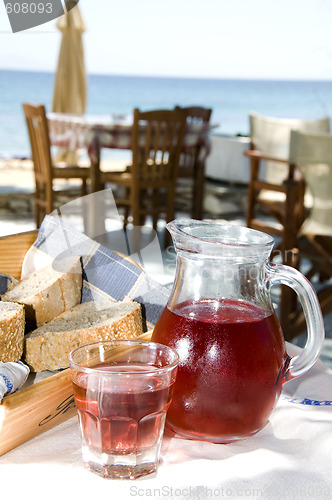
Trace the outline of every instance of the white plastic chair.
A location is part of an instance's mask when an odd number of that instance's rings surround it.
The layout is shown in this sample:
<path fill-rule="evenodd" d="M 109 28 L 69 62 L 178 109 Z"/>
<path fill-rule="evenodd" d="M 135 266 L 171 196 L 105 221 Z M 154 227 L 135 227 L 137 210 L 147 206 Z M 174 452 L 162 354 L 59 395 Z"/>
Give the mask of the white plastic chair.
<path fill-rule="evenodd" d="M 305 273 L 308 279 L 314 280 L 323 314 L 329 313 L 332 309 L 332 136 L 328 134 L 309 134 L 292 130 L 290 140 L 289 161 L 292 166 L 300 171 L 312 199 L 312 205 L 308 214 L 296 235 L 296 245 L 294 253 L 298 266 L 300 262 L 305 264 Z M 282 292 L 280 307 L 282 317 L 281 321 L 283 330 L 294 336 L 304 330 L 305 322 L 301 307 L 291 309 L 291 303 L 289 295 L 286 289 Z"/>
<path fill-rule="evenodd" d="M 250 158 L 250 178 L 248 188 L 247 227 L 264 231 L 280 238 L 280 249 L 285 251 L 292 246 L 292 239 L 294 232 L 302 223 L 305 216 L 305 206 L 310 206 L 311 202 L 310 197 L 306 195 L 304 202 L 305 190 L 304 184 L 299 173 L 289 161 L 289 151 L 291 131 L 296 130 L 309 133 L 330 133 L 330 121 L 328 117 L 314 120 L 282 119 L 262 116 L 255 113 L 250 113 L 250 127 L 251 149 L 244 154 Z M 291 220 L 288 216 L 291 208 L 293 211 Z"/>

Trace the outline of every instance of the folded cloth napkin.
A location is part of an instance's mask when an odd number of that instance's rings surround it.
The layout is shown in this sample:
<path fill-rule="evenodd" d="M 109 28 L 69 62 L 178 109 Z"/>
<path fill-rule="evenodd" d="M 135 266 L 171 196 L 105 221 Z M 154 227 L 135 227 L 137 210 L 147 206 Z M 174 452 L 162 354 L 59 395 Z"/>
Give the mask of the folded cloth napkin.
<path fill-rule="evenodd" d="M 17 280 L 15 278 L 1 274 L 0 275 L 0 294 L 4 294 Z"/>
<path fill-rule="evenodd" d="M 7 363 L 0 362 L 0 403 L 4 396 L 11 394 L 23 386 L 27 379 L 30 371 L 28 367 L 20 361 L 16 362 L 5 362 Z"/>
<path fill-rule="evenodd" d="M 142 305 L 142 313 L 149 329 L 155 324 L 167 302 L 170 292 L 133 263 L 125 259 L 108 248 L 80 232 L 68 224 L 64 223 L 61 217 L 53 216 L 46 216 L 39 230 L 37 239 L 27 253 L 22 266 L 22 275 L 25 276 L 37 268 L 69 256 L 80 256 L 83 264 L 83 279 L 82 302 L 103 300 L 107 298 L 114 301 L 131 300 L 138 302 Z"/>

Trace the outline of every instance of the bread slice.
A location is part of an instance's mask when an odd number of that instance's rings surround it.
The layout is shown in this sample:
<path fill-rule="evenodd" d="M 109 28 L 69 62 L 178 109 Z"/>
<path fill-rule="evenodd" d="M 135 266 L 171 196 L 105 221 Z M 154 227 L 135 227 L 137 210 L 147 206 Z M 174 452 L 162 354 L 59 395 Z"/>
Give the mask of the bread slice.
<path fill-rule="evenodd" d="M 140 304 L 133 302 L 112 302 L 108 301 L 96 302 L 92 301 L 80 304 L 63 313 L 57 318 L 29 333 L 25 338 L 25 361 L 33 371 L 56 370 L 69 367 L 68 356 L 71 350 L 81 345 L 95 341 L 117 339 L 132 339 L 143 333 L 142 320 Z"/>
<path fill-rule="evenodd" d="M 19 304 L 8 302 L 4 302 L 0 301 L 0 362 L 13 362 L 21 359 L 23 352 L 23 348 L 25 325 L 25 321 L 24 306 Z"/>
<path fill-rule="evenodd" d="M 82 267 L 80 257 L 75 256 L 56 261 L 52 264 L 35 271 L 19 282 L 15 285 L 2 296 L 2 300 L 20 303 L 24 305 L 27 324 L 31 326 L 28 331 L 42 325 L 77 304 L 81 301 L 82 285 Z"/>

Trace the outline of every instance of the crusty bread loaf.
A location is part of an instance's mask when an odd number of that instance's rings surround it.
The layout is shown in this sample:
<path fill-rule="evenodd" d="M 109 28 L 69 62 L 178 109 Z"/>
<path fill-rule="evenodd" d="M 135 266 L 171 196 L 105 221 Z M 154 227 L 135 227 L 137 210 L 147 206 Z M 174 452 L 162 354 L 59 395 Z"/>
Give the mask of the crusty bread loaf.
<path fill-rule="evenodd" d="M 23 349 L 25 322 L 24 306 L 23 305 L 10 302 L 6 302 L 0 301 L 0 362 L 10 362 L 17 361 L 22 357 Z"/>
<path fill-rule="evenodd" d="M 117 302 L 104 301 L 100 302 L 88 302 L 77 305 L 46 324 L 29 333 L 25 338 L 25 361 L 30 367 L 32 371 L 57 370 L 69 366 L 68 356 L 71 350 L 79 346 L 93 341 L 117 339 L 132 339 L 143 333 L 142 320 L 140 304 L 133 302 Z"/>
<path fill-rule="evenodd" d="M 20 303 L 24 305 L 27 324 L 35 328 L 49 321 L 80 302 L 82 290 L 82 267 L 80 257 L 67 257 L 41 269 L 35 271 L 20 281 L 2 296 L 2 300 Z"/>

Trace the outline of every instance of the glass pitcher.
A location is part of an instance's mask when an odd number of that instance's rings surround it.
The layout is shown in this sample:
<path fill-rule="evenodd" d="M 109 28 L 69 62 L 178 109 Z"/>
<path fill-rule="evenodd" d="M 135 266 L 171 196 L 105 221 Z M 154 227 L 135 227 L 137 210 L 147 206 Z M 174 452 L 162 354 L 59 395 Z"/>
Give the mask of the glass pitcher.
<path fill-rule="evenodd" d="M 168 425 L 177 433 L 184 437 L 222 443 L 231 442 L 251 436 L 264 427 L 279 397 L 284 383 L 304 373 L 313 365 L 320 353 L 324 337 L 324 328 L 322 315 L 314 289 L 304 276 L 294 268 L 269 263 L 269 258 L 274 242 L 273 238 L 264 233 L 243 227 L 185 219 L 178 219 L 166 225 L 172 236 L 177 255 L 177 269 L 172 294 L 154 329 L 152 340 L 175 348 L 180 358 L 173 398 L 167 416 Z M 299 355 L 292 358 L 287 354 L 283 335 L 271 301 L 270 288 L 276 284 L 286 284 L 297 292 L 306 316 L 308 336 L 305 347 Z"/>

